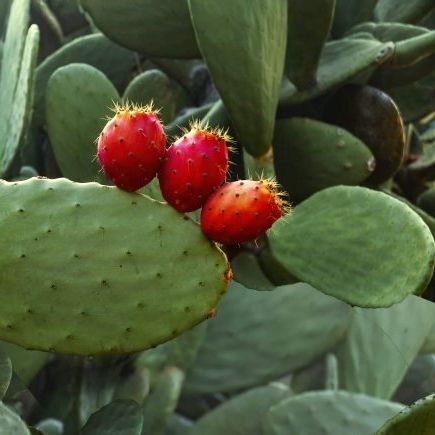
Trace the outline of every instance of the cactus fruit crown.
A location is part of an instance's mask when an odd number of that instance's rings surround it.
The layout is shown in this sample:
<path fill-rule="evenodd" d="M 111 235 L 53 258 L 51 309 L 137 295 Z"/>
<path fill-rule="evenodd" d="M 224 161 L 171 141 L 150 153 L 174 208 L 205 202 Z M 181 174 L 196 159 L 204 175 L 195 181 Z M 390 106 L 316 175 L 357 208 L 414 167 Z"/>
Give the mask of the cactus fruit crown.
<path fill-rule="evenodd" d="M 174 142 L 182 138 L 187 134 L 192 133 L 201 133 L 215 136 L 218 140 L 222 140 L 227 143 L 234 143 L 234 139 L 228 134 L 229 128 L 225 129 L 223 128 L 210 126 L 208 122 L 206 122 L 196 119 L 194 119 L 190 122 L 188 127 L 182 127 L 181 130 L 182 134 L 173 137 Z M 228 150 L 232 152 L 236 152 L 236 149 L 227 145 Z"/>
<path fill-rule="evenodd" d="M 284 218 L 292 212 L 292 207 L 291 203 L 287 199 L 287 192 L 283 191 L 281 186 L 274 177 L 265 178 L 262 174 L 257 182 L 257 183 L 263 185 L 266 190 L 271 194 L 275 201 L 278 207 L 281 212 L 281 217 Z"/>
<path fill-rule="evenodd" d="M 121 104 L 112 100 L 112 107 L 109 109 L 116 115 L 123 115 L 128 114 L 132 115 L 136 113 L 141 114 L 153 114 L 157 115 L 161 112 L 160 108 L 156 109 L 152 99 L 147 105 L 142 105 L 131 102 L 127 100 Z M 106 121 L 110 121 L 112 119 L 110 116 L 106 116 Z"/>

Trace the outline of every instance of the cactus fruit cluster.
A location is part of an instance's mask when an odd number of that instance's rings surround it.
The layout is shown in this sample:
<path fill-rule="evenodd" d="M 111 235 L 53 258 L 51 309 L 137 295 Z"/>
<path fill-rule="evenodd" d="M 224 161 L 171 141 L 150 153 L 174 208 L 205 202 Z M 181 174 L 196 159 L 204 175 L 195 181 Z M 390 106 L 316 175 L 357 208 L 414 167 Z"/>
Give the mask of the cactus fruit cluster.
<path fill-rule="evenodd" d="M 429 0 L 0 0 L 0 405 L 0 435 L 351 435 L 435 434 L 435 277 L 435 3 Z"/>
<path fill-rule="evenodd" d="M 238 244 L 256 239 L 265 233 L 275 221 L 287 213 L 289 209 L 274 179 L 244 180 L 225 184 L 229 164 L 227 143 L 232 140 L 224 131 L 216 128 L 211 129 L 197 121 L 190 124 L 190 128 L 166 150 L 166 137 L 157 112 L 152 109 L 152 102 L 147 106 L 133 106 L 128 103 L 124 106 L 117 106 L 112 110 L 116 113 L 107 123 L 98 137 L 97 150 L 98 160 L 106 176 L 116 186 L 128 192 L 133 192 L 147 186 L 157 174 L 162 196 L 168 204 L 180 212 L 192 212 L 202 207 L 200 225 L 203 232 L 209 239 L 222 244 Z"/>

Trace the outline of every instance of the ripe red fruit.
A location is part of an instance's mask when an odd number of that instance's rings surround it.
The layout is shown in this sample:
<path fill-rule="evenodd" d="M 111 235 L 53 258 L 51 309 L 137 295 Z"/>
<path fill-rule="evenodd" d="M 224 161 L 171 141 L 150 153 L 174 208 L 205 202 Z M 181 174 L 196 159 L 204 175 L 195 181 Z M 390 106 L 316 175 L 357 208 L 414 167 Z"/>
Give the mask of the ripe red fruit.
<path fill-rule="evenodd" d="M 149 106 L 143 107 L 126 105 L 114 107 L 115 116 L 109 120 L 98 138 L 97 154 L 99 162 L 106 176 L 119 188 L 131 192 L 139 189 L 147 184 L 155 177 L 164 157 L 166 140 L 162 125 L 156 112 Z"/>
<path fill-rule="evenodd" d="M 187 212 L 199 209 L 213 191 L 224 183 L 228 166 L 228 148 L 226 142 L 230 140 L 228 136 L 220 130 L 210 129 L 194 122 L 190 131 L 186 133 L 168 148 L 164 162 L 161 167 L 158 175 L 161 192 L 165 200 L 178 211 Z"/>
<path fill-rule="evenodd" d="M 289 206 L 282 197 L 282 193 L 278 193 L 276 181 L 270 180 L 243 180 L 230 183 L 224 185 L 209 197 L 202 209 L 200 225 L 203 232 L 209 239 L 225 244 L 236 244 L 255 239 L 264 233 L 278 219 L 289 211 Z"/>

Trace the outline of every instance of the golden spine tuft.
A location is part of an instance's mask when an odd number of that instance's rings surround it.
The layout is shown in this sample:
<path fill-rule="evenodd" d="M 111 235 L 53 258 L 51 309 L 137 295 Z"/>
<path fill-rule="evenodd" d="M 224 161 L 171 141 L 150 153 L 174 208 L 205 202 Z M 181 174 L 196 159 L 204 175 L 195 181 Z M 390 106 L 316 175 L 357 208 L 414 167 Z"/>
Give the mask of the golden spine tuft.
<path fill-rule="evenodd" d="M 290 202 L 286 200 L 287 193 L 282 190 L 280 185 L 275 178 L 271 177 L 272 178 L 265 178 L 264 179 L 262 175 L 258 181 L 258 182 L 264 185 L 267 190 L 273 195 L 280 209 L 283 216 L 289 215 L 292 211 L 292 206 Z"/>

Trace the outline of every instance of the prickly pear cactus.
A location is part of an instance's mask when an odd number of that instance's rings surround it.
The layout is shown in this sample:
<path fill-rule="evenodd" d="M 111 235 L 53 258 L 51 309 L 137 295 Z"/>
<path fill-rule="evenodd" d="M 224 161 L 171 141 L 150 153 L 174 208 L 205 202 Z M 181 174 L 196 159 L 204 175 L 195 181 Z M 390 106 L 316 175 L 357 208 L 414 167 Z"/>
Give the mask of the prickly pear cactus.
<path fill-rule="evenodd" d="M 433 0 L 129 0 L 0 0 L 0 314 L 0 435 L 209 435 L 224 433 L 242 435 L 344 435 L 433 433 L 433 397 L 405 409 L 405 405 L 431 393 L 435 342 L 435 279 L 432 275 L 435 257 L 435 5 Z M 135 194 L 110 186 L 98 164 L 96 142 L 113 106 L 121 104 L 149 105 L 152 99 L 159 110 L 168 148 L 194 124 L 217 129 L 232 137 L 225 182 L 275 178 L 291 211 L 264 234 L 243 244 L 216 244 L 201 232 L 201 208 L 185 216 L 166 203 L 161 190 L 165 157 L 153 160 L 159 175 Z M 265 221 L 247 201 L 232 201 L 229 225 L 239 225 L 243 219 Z M 187 190 L 208 171 L 182 169 Z M 123 137 L 114 142 L 114 152 L 132 159 L 135 154 L 121 149 Z M 225 238 L 228 228 L 221 229 L 220 241 L 246 240 Z M 237 203 L 252 212 L 241 214 Z"/>

